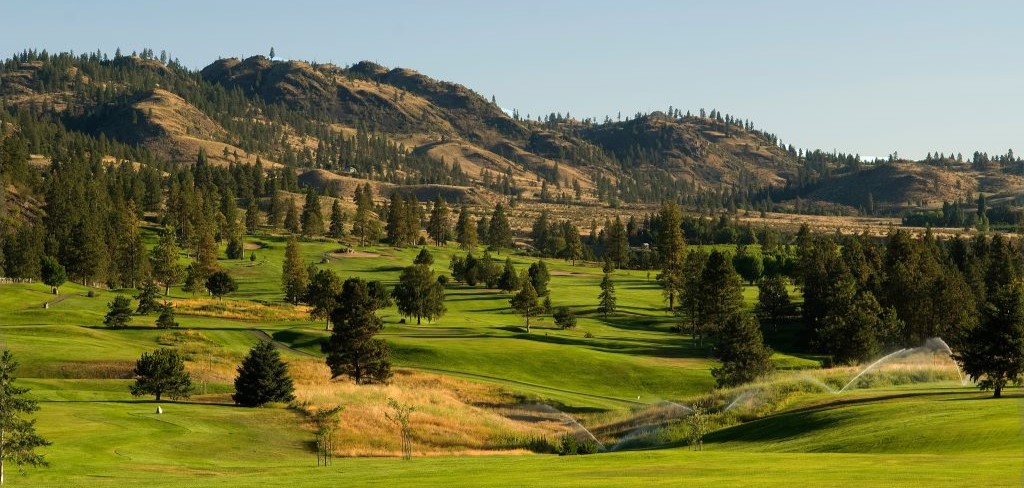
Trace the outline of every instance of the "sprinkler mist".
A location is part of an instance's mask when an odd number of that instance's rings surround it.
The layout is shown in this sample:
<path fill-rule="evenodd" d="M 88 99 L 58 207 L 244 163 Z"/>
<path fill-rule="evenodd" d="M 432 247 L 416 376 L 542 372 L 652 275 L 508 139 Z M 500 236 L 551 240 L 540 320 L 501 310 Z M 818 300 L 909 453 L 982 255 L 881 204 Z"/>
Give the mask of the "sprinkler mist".
<path fill-rule="evenodd" d="M 549 405 L 541 403 L 528 406 L 531 408 L 542 412 L 556 415 L 562 420 L 563 424 L 572 427 L 576 430 L 576 434 L 582 433 L 590 440 L 594 442 L 602 452 L 608 450 L 589 430 L 576 420 L 567 414 Z"/>

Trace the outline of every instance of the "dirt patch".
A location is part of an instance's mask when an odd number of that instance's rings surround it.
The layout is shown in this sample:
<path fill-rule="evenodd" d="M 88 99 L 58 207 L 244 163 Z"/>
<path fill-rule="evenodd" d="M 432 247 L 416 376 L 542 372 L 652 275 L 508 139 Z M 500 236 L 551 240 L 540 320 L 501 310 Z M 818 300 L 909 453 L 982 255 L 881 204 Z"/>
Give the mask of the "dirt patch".
<path fill-rule="evenodd" d="M 584 274 L 584 273 L 573 271 L 561 271 L 555 270 L 557 271 L 551 271 L 548 273 L 552 276 L 579 276 Z"/>
<path fill-rule="evenodd" d="M 243 249 L 248 251 L 264 249 L 267 247 L 265 243 L 259 242 L 245 242 L 243 245 Z"/>

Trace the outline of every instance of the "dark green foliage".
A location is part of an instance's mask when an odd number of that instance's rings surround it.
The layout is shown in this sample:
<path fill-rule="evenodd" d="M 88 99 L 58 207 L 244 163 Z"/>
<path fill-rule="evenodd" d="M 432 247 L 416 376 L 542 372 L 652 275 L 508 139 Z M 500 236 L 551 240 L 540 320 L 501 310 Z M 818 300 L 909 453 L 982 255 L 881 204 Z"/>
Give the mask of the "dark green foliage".
<path fill-rule="evenodd" d="M 305 296 L 308 279 L 308 275 L 305 268 L 301 254 L 301 250 L 297 239 L 294 235 L 289 238 L 287 243 L 282 272 L 282 284 L 285 296 L 285 300 L 290 303 L 297 304 Z"/>
<path fill-rule="evenodd" d="M 156 283 L 151 280 L 147 280 L 142 286 L 136 298 L 139 303 L 135 312 L 141 315 L 145 315 L 159 310 L 162 306 L 156 301 L 159 294 L 159 289 Z"/>
<path fill-rule="evenodd" d="M 130 297 L 119 295 L 112 301 L 108 303 L 108 311 L 103 322 L 107 327 L 117 329 L 126 327 L 131 318 L 133 311 Z"/>
<path fill-rule="evenodd" d="M 787 316 L 791 308 L 791 300 L 786 285 L 785 278 L 780 275 L 774 275 L 761 279 L 758 285 L 758 303 L 757 308 L 758 312 L 764 319 L 768 323 L 772 324 L 777 327 L 780 321 Z"/>
<path fill-rule="evenodd" d="M 160 308 L 160 313 L 155 323 L 156 327 L 162 329 L 178 328 L 180 324 L 175 319 L 174 307 L 169 303 L 164 303 Z"/>
<path fill-rule="evenodd" d="M 470 214 L 467 207 L 463 205 L 460 210 L 458 219 L 456 223 L 455 232 L 456 239 L 461 249 L 470 251 L 476 248 L 478 242 L 477 225 Z"/>
<path fill-rule="evenodd" d="M 65 282 L 67 277 L 65 269 L 53 256 L 46 256 L 42 258 L 41 267 L 41 272 L 43 283 L 51 287 L 54 294 L 57 294 L 60 286 Z"/>
<path fill-rule="evenodd" d="M 421 319 L 425 318 L 429 321 L 439 318 L 445 313 L 444 298 L 444 286 L 436 277 L 433 271 L 426 264 L 415 264 L 404 269 L 399 277 L 399 282 L 391 292 L 401 314 L 406 317 L 416 317 L 417 325 L 421 324 Z"/>
<path fill-rule="evenodd" d="M 165 294 L 169 293 L 169 288 L 182 280 L 183 271 L 181 266 L 178 261 L 180 251 L 175 240 L 175 231 L 173 227 L 169 227 L 164 229 L 157 244 L 152 250 L 150 255 L 150 259 L 153 278 L 164 285 L 165 289 Z"/>
<path fill-rule="evenodd" d="M 510 301 L 511 307 L 524 317 L 526 332 L 530 333 L 530 319 L 544 312 L 543 305 L 539 302 L 539 298 L 527 274 L 524 273 L 519 279 L 521 286 L 518 293 L 513 296 Z"/>
<path fill-rule="evenodd" d="M 373 208 L 373 196 L 372 189 L 368 183 L 362 186 L 357 186 L 354 196 L 354 202 L 357 207 L 353 220 L 352 234 L 358 238 L 360 245 L 365 245 L 379 240 L 381 232 L 381 224 Z"/>
<path fill-rule="evenodd" d="M 660 219 L 660 226 L 658 234 L 658 251 L 661 258 L 661 273 L 658 278 L 664 289 L 664 293 L 669 303 L 669 311 L 675 311 L 676 301 L 685 293 L 686 269 L 686 243 L 682 231 L 682 215 L 679 206 L 672 202 L 667 202 L 662 205 L 659 215 Z"/>
<path fill-rule="evenodd" d="M 512 262 L 511 258 L 507 258 L 505 262 L 504 267 L 497 281 L 497 287 L 501 290 L 507 293 L 517 290 L 522 284 Z"/>
<path fill-rule="evenodd" d="M 149 353 L 144 353 L 137 362 L 133 373 L 135 377 L 135 383 L 129 388 L 132 396 L 154 395 L 157 402 L 165 395 L 173 400 L 188 398 L 192 392 L 191 376 L 185 371 L 183 357 L 174 349 L 162 348 Z"/>
<path fill-rule="evenodd" d="M 610 314 L 615 312 L 617 307 L 617 302 L 614 283 L 611 278 L 611 272 L 606 270 L 603 275 L 600 285 L 601 290 L 598 296 L 598 305 L 597 310 L 602 316 L 606 317 Z"/>
<path fill-rule="evenodd" d="M 736 254 L 733 258 L 733 265 L 739 275 L 751 285 L 761 278 L 764 272 L 764 268 L 762 258 L 758 255 L 749 252 L 746 246 L 740 245 Z"/>
<path fill-rule="evenodd" d="M 299 234 L 301 230 L 301 222 L 299 212 L 296 206 L 294 199 L 289 198 L 286 204 L 286 212 L 284 220 L 284 228 L 289 232 L 295 234 Z"/>
<path fill-rule="evenodd" d="M 367 288 L 370 296 L 373 301 L 374 308 L 379 310 L 393 305 L 392 297 L 391 293 L 386 286 L 380 281 L 375 280 L 367 282 Z"/>
<path fill-rule="evenodd" d="M 314 274 L 307 287 L 306 292 L 305 302 L 311 306 L 310 313 L 311 317 L 315 320 L 324 320 L 329 322 L 330 314 L 337 305 L 337 299 L 338 295 L 341 291 L 342 282 L 339 276 L 331 270 L 327 269 L 320 269 Z"/>
<path fill-rule="evenodd" d="M 452 232 L 450 218 L 450 210 L 445 200 L 439 194 L 433 203 L 427 228 L 428 234 L 437 246 L 446 246 L 448 241 L 452 238 Z"/>
<path fill-rule="evenodd" d="M 702 341 L 705 334 L 716 335 L 722 328 L 726 320 L 739 311 L 743 304 L 742 287 L 741 279 L 734 269 L 726 254 L 716 250 L 709 255 L 707 262 L 702 271 L 698 291 L 699 300 L 696 308 L 699 339 Z"/>
<path fill-rule="evenodd" d="M 332 334 L 328 342 L 323 345 L 323 350 L 327 355 L 326 361 L 331 370 L 332 377 L 344 375 L 351 377 L 357 384 L 386 382 L 390 375 L 390 351 L 385 341 L 373 337 L 382 329 L 383 325 L 376 313 L 378 302 L 372 295 L 366 282 L 357 278 L 350 278 L 343 283 L 337 306 L 331 314 Z"/>
<path fill-rule="evenodd" d="M 0 355 L 0 473 L 2 473 L 4 464 L 9 462 L 18 467 L 27 466 L 47 466 L 43 455 L 36 453 L 37 449 L 51 444 L 36 432 L 35 421 L 25 418 L 39 409 L 38 403 L 34 400 L 25 397 L 29 389 L 15 386 L 15 375 L 18 365 L 11 352 L 5 349 Z"/>
<path fill-rule="evenodd" d="M 419 238 L 421 229 L 420 209 L 419 204 L 414 196 L 406 196 L 396 191 L 391 197 L 388 209 L 386 232 L 388 242 L 397 247 L 408 247 L 416 244 Z"/>
<path fill-rule="evenodd" d="M 600 450 L 600 446 L 592 439 L 588 438 L 583 441 L 579 441 L 574 433 L 567 433 L 562 436 L 558 450 L 560 455 L 582 455 L 595 454 Z"/>
<path fill-rule="evenodd" d="M 346 232 L 345 229 L 347 219 L 346 214 L 342 211 L 339 200 L 335 199 L 333 203 L 332 207 L 328 232 L 329 237 L 337 239 L 343 238 Z"/>
<path fill-rule="evenodd" d="M 549 294 L 548 286 L 550 279 L 550 274 L 546 265 L 542 259 L 530 265 L 528 272 L 530 280 L 538 296 L 545 297 Z"/>
<path fill-rule="evenodd" d="M 239 260 L 244 258 L 244 246 L 240 237 L 236 235 L 231 235 L 228 240 L 228 243 L 226 247 L 226 255 L 228 259 Z"/>
<path fill-rule="evenodd" d="M 207 279 L 205 286 L 213 296 L 219 299 L 237 290 L 237 284 L 233 278 L 225 271 L 217 271 L 210 275 Z"/>
<path fill-rule="evenodd" d="M 301 216 L 302 235 L 307 236 L 318 236 L 324 234 L 324 222 L 319 197 L 311 187 L 306 193 L 305 200 Z"/>
<path fill-rule="evenodd" d="M 564 306 L 560 306 L 553 312 L 553 318 L 557 326 L 561 329 L 574 329 L 576 326 L 576 318 L 572 310 Z"/>
<path fill-rule="evenodd" d="M 482 240 L 492 249 L 498 250 L 513 249 L 513 233 L 506 214 L 504 205 L 499 203 L 495 208 L 488 224 L 488 228 L 486 238 Z"/>
<path fill-rule="evenodd" d="M 281 360 L 280 355 L 272 343 L 268 341 L 259 343 L 253 347 L 238 369 L 238 374 L 234 381 L 235 391 L 232 397 L 236 404 L 248 407 L 257 407 L 273 402 L 288 402 L 294 399 L 294 387 L 286 364 Z"/>
<path fill-rule="evenodd" d="M 432 255 L 426 248 L 422 248 L 414 259 L 413 264 L 418 265 L 424 265 L 429 267 L 434 263 L 434 259 Z"/>
<path fill-rule="evenodd" d="M 749 313 L 739 312 L 731 315 L 723 322 L 719 335 L 719 339 L 714 349 L 715 357 L 722 362 L 721 367 L 712 369 L 712 375 L 719 387 L 730 387 L 757 380 L 771 372 L 773 368 L 770 358 L 772 353 L 764 344 L 760 328 L 756 320 Z"/>

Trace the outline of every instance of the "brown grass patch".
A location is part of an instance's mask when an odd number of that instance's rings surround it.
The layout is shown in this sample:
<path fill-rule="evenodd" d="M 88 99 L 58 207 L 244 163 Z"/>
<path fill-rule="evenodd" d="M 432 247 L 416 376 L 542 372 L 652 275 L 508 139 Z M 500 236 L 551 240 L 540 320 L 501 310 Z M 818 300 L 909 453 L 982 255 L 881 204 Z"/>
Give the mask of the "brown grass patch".
<path fill-rule="evenodd" d="M 414 456 L 461 454 L 526 453 L 528 446 L 542 444 L 567 430 L 561 419 L 550 416 L 523 415 L 519 400 L 496 386 L 480 384 L 450 377 L 403 370 L 397 371 L 389 385 L 358 385 L 346 380 L 331 380 L 328 368 L 319 361 L 308 359 L 292 359 L 289 366 L 296 385 L 296 403 L 308 412 L 340 405 L 344 406 L 334 440 L 336 456 L 397 456 L 402 451 L 398 428 L 386 419 L 388 397 L 401 403 L 413 405 L 416 409 L 411 418 L 414 440 Z"/>
<path fill-rule="evenodd" d="M 40 368 L 39 376 L 66 379 L 128 379 L 133 377 L 132 373 L 136 362 L 127 360 L 97 360 L 95 361 L 64 361 L 50 364 Z"/>
<path fill-rule="evenodd" d="M 194 299 L 181 299 L 172 301 L 178 314 L 240 320 L 262 321 L 273 320 L 308 320 L 308 307 L 288 304 L 268 304 L 244 300 L 223 300 L 196 298 Z"/>

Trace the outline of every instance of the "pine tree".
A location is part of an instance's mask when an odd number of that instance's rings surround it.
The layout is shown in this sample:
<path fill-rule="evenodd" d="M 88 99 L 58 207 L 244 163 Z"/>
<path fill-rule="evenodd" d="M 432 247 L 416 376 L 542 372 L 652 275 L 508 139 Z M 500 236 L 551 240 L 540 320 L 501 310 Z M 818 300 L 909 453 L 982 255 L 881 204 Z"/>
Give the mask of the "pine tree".
<path fill-rule="evenodd" d="M 236 404 L 248 407 L 257 407 L 273 402 L 289 402 L 294 399 L 294 386 L 286 364 L 282 361 L 279 353 L 272 342 L 267 341 L 259 343 L 253 347 L 238 369 L 238 374 L 234 381 L 235 391 L 232 397 Z"/>
<path fill-rule="evenodd" d="M 511 258 L 507 258 L 504 264 L 504 267 L 497 281 L 497 285 L 499 289 L 507 293 L 518 290 L 521 285 L 518 275 L 513 265 Z"/>
<path fill-rule="evenodd" d="M 132 315 L 131 299 L 122 295 L 117 295 L 114 300 L 108 303 L 108 311 L 104 319 L 104 323 L 107 327 L 115 329 L 125 328 L 130 320 Z"/>
<path fill-rule="evenodd" d="M 282 273 L 282 284 L 285 295 L 285 300 L 290 303 L 297 304 L 305 297 L 308 276 L 302 259 L 301 252 L 297 238 L 294 235 L 289 238 L 286 248 L 285 256 Z"/>
<path fill-rule="evenodd" d="M 766 322 L 772 324 L 777 328 L 778 324 L 789 310 L 791 306 L 791 302 L 784 277 L 780 275 L 774 275 L 762 279 L 758 285 L 758 302 L 757 309 Z"/>
<path fill-rule="evenodd" d="M 391 196 L 388 208 L 386 231 L 386 237 L 388 242 L 396 247 L 403 247 L 412 244 L 406 240 L 409 234 L 408 225 L 409 224 L 405 199 L 401 193 L 395 192 Z"/>
<path fill-rule="evenodd" d="M 192 392 L 191 376 L 184 369 L 184 358 L 174 349 L 162 348 L 149 353 L 144 353 L 137 362 L 133 373 L 135 377 L 135 383 L 130 387 L 130 391 L 133 396 L 140 396 L 152 394 L 159 403 L 164 394 L 173 400 L 188 398 Z"/>
<path fill-rule="evenodd" d="M 559 328 L 564 330 L 569 329 L 574 329 L 576 326 L 576 318 L 573 312 L 568 307 L 562 306 L 556 309 L 553 314 L 553 318 L 556 324 Z"/>
<path fill-rule="evenodd" d="M 346 217 L 341 208 L 340 201 L 335 199 L 332 205 L 328 235 L 333 238 L 340 239 L 345 236 L 345 231 Z"/>
<path fill-rule="evenodd" d="M 629 255 L 630 251 L 627 232 L 622 222 L 620 217 L 617 216 L 608 229 L 607 235 L 606 252 L 607 257 L 611 259 L 617 269 L 623 268 L 629 261 Z"/>
<path fill-rule="evenodd" d="M 268 213 L 268 224 L 272 227 L 276 228 L 282 225 L 287 210 L 285 204 L 281 198 L 280 193 L 275 190 L 271 192 L 271 198 Z"/>
<path fill-rule="evenodd" d="M 983 308 L 980 324 L 961 333 L 956 341 L 957 347 L 953 357 L 961 366 L 964 372 L 983 390 L 993 390 L 995 398 L 1001 397 L 1003 388 L 1009 384 L 1019 382 L 1024 374 L 1024 286 L 1018 281 L 1012 281 L 992 289 L 989 293 L 988 304 Z"/>
<path fill-rule="evenodd" d="M 180 324 L 175 319 L 174 307 L 169 303 L 163 303 L 160 309 L 160 313 L 155 323 L 155 326 L 160 329 L 178 328 Z"/>
<path fill-rule="evenodd" d="M 731 315 L 723 322 L 714 354 L 722 363 L 721 367 L 712 369 L 712 375 L 719 387 L 731 387 L 757 380 L 771 372 L 773 368 L 771 361 L 772 351 L 764 345 L 762 334 L 758 323 L 749 313 L 738 312 Z"/>
<path fill-rule="evenodd" d="M 616 312 L 617 302 L 614 283 L 611 278 L 611 271 L 610 266 L 606 266 L 600 286 L 601 291 L 598 296 L 598 306 L 597 311 L 607 318 L 608 314 Z"/>
<path fill-rule="evenodd" d="M 658 235 L 658 251 L 662 266 L 659 278 L 664 289 L 664 293 L 669 302 L 669 310 L 674 312 L 676 302 L 684 293 L 686 277 L 685 264 L 687 258 L 686 245 L 682 232 L 682 216 L 678 205 L 672 202 L 667 202 L 662 205 L 660 213 L 660 229 Z"/>
<path fill-rule="evenodd" d="M 343 283 L 337 306 L 331 314 L 333 329 L 329 341 L 323 345 L 323 350 L 327 355 L 326 361 L 333 377 L 344 375 L 349 376 L 358 384 L 386 382 L 390 375 L 390 350 L 383 340 L 374 337 L 383 327 L 382 320 L 375 314 L 380 301 L 372 295 L 370 288 L 366 282 L 357 278 L 350 278 Z"/>
<path fill-rule="evenodd" d="M 301 231 L 301 223 L 299 213 L 294 200 L 295 199 L 289 198 L 286 204 L 286 212 L 284 222 L 284 226 L 287 231 L 294 234 L 299 234 Z"/>
<path fill-rule="evenodd" d="M 528 276 L 525 272 L 519 279 L 521 286 L 518 293 L 511 298 L 510 303 L 511 307 L 525 318 L 525 324 L 526 332 L 530 333 L 530 318 L 542 313 L 543 309 L 538 296 Z"/>
<path fill-rule="evenodd" d="M 437 246 L 446 246 L 451 237 L 451 233 L 450 210 L 446 202 L 439 193 L 433 204 L 428 225 L 428 233 Z"/>
<path fill-rule="evenodd" d="M 156 283 L 152 280 L 147 280 L 143 285 L 136 297 L 139 303 L 135 313 L 142 315 L 146 315 L 160 309 L 160 304 L 156 301 L 159 294 L 159 289 Z"/>
<path fill-rule="evenodd" d="M 721 329 L 728 318 L 739 311 L 743 304 L 742 287 L 741 279 L 734 269 L 726 254 L 716 250 L 710 254 L 702 272 L 698 289 L 697 324 L 698 322 L 699 343 L 702 344 L 705 334 L 715 335 Z"/>
<path fill-rule="evenodd" d="M 302 235 L 307 236 L 318 236 L 323 234 L 324 230 L 324 222 L 319 197 L 313 189 L 309 188 L 306 194 L 303 208 L 301 216 Z"/>
<path fill-rule="evenodd" d="M 10 462 L 19 467 L 26 466 L 47 466 L 43 455 L 36 453 L 37 449 L 51 444 L 35 431 L 35 421 L 25 417 L 38 410 L 38 403 L 34 400 L 24 397 L 30 389 L 15 386 L 15 375 L 18 365 L 11 352 L 5 349 L 0 355 L 0 486 L 5 482 L 5 465 Z"/>
<path fill-rule="evenodd" d="M 359 245 L 363 246 L 370 242 L 376 241 L 380 235 L 380 223 L 373 209 L 373 196 L 371 188 L 368 183 L 361 187 L 357 186 L 354 198 L 354 201 L 357 207 L 353 220 L 353 235 L 359 239 Z"/>
<path fill-rule="evenodd" d="M 456 239 L 461 249 L 470 251 L 476 248 L 478 242 L 477 225 L 470 214 L 467 207 L 464 204 L 460 209 L 459 216 L 456 225 Z"/>
<path fill-rule="evenodd" d="M 217 259 L 217 255 L 218 249 L 211 230 L 202 234 L 200 240 L 196 261 L 192 264 L 194 290 L 198 291 L 205 287 L 206 280 L 214 273 L 221 269 Z"/>
<path fill-rule="evenodd" d="M 500 202 L 496 207 L 489 222 L 489 227 L 487 233 L 487 238 L 485 242 L 493 249 L 498 250 L 513 249 L 513 234 L 503 206 Z"/>
<path fill-rule="evenodd" d="M 572 265 L 575 266 L 576 261 L 583 258 L 583 246 L 580 237 L 578 228 L 570 222 L 564 222 L 565 229 L 564 236 L 566 245 L 565 247 L 564 258 L 572 261 Z"/>
<path fill-rule="evenodd" d="M 259 209 L 258 200 L 255 198 L 250 198 L 248 206 L 245 213 L 245 224 L 247 233 L 251 234 L 255 234 L 257 233 L 262 222 L 262 216 Z"/>
<path fill-rule="evenodd" d="M 550 279 L 550 274 L 542 258 L 528 268 L 528 275 L 535 291 L 539 297 L 546 297 L 549 293 L 548 286 Z"/>

